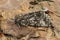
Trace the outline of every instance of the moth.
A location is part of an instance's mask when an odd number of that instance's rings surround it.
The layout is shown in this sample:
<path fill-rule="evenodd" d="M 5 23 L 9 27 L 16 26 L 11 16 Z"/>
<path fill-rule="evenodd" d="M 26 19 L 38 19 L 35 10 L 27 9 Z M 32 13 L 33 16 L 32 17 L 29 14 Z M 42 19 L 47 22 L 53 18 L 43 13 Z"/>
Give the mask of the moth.
<path fill-rule="evenodd" d="M 48 27 L 52 25 L 50 16 L 44 12 L 40 11 L 36 12 L 34 12 L 26 14 L 20 15 L 16 15 L 15 18 L 15 24 L 20 26 L 24 26 L 27 27 L 25 26 L 37 27 L 44 27 L 42 26 L 47 27 Z"/>

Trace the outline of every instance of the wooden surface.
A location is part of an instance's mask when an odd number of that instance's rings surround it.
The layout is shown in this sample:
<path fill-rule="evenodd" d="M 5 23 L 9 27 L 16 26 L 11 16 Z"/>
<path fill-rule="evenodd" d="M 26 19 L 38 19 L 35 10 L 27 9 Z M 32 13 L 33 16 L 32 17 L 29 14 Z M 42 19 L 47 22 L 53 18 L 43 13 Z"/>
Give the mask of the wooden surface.
<path fill-rule="evenodd" d="M 15 27 L 15 25 L 11 19 L 14 19 L 15 15 L 17 15 L 17 14 L 25 14 L 25 13 L 35 12 L 35 11 L 38 11 L 42 9 L 42 5 L 44 8 L 47 8 L 50 11 L 49 15 L 51 16 L 52 22 L 53 24 L 55 29 L 54 30 L 56 35 L 54 36 L 54 32 L 50 28 L 31 28 L 29 27 L 30 30 L 33 30 L 31 32 L 28 32 L 32 34 L 27 34 L 26 36 L 21 38 L 21 39 L 18 39 L 16 37 L 5 36 L 3 33 L 0 33 L 0 40 L 60 40 L 60 34 L 59 33 L 60 33 L 60 25 L 59 22 L 60 22 L 60 19 L 59 19 L 60 18 L 60 11 L 59 10 L 60 10 L 60 5 L 59 5 L 60 4 L 60 1 L 58 0 L 56 1 L 56 0 L 53 0 L 54 2 L 46 2 L 46 1 L 39 2 L 37 5 L 32 5 L 28 3 L 33 0 L 23 0 L 22 2 L 21 1 L 20 2 L 16 0 L 0 0 L 0 13 L 2 15 L 2 17 L 0 17 L 0 23 L 1 23 L 1 26 L 0 27 L 1 27 L 1 29 L 3 29 L 3 30 L 8 29 L 10 27 L 11 28 L 11 27 Z M 39 38 L 36 38 L 34 39 L 34 38 L 30 38 L 30 35 L 32 35 L 32 36 L 39 36 Z M 7 23 L 6 23 L 7 21 L 10 20 L 9 24 L 7 25 Z M 13 29 L 16 29 L 16 33 L 18 28 L 17 28 L 17 25 L 16 28 Z M 24 28 L 23 32 L 26 32 L 24 31 L 26 29 Z M 32 9 L 31 7 L 33 7 Z M 57 14 L 58 16 L 56 16 Z M 20 32 L 21 30 L 19 30 Z M 43 30 L 45 30 L 44 32 Z M 8 2 L 8 1 L 10 1 Z M 30 31 L 28 30 L 28 31 Z M 15 2 L 14 1 L 15 1 Z M 17 29 L 16 29 L 17 28 Z M 16 34 L 17 35 L 17 34 Z"/>

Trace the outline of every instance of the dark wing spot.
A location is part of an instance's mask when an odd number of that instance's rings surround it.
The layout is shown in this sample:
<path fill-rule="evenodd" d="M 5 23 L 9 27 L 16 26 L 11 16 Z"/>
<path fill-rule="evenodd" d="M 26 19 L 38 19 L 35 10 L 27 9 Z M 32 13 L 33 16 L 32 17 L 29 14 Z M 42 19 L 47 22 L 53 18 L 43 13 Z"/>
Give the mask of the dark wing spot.
<path fill-rule="evenodd" d="M 38 4 L 36 1 L 32 2 L 33 1 L 29 2 L 31 5 L 35 5 Z"/>

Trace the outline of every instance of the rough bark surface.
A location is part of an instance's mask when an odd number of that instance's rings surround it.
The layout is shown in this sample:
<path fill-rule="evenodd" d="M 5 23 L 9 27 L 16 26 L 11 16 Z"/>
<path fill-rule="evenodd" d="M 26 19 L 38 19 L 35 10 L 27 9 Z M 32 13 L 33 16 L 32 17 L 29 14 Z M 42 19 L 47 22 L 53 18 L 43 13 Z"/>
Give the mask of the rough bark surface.
<path fill-rule="evenodd" d="M 59 10 L 60 10 L 60 0 L 0 0 L 0 40 L 60 40 L 60 11 Z M 23 15 L 28 14 L 34 12 L 42 11 L 49 15 L 51 20 L 50 21 L 51 21 L 53 27 L 45 27 L 45 26 L 44 27 L 33 27 L 30 25 L 31 26 L 23 27 L 23 26 L 19 25 L 19 23 L 17 25 L 15 24 L 15 17 L 16 15 L 20 15 L 21 14 L 21 15 L 23 14 Z M 20 19 L 20 16 L 19 19 L 17 21 L 21 23 L 20 21 L 21 19 Z M 24 17 L 21 16 L 23 18 L 27 16 L 24 16 Z M 36 17 L 34 16 L 35 19 Z M 24 20 L 27 19 L 25 18 Z M 46 18 L 48 18 L 47 16 Z M 39 16 L 41 16 L 39 15 Z M 32 22 L 33 23 L 33 21 Z M 44 16 L 43 17 L 44 17 Z M 27 17 L 28 18 L 28 17 Z M 38 18 L 37 18 L 38 19 Z M 30 20 L 31 21 L 31 20 Z M 34 22 L 35 23 L 35 22 Z M 38 24 L 38 23 L 37 24 Z"/>

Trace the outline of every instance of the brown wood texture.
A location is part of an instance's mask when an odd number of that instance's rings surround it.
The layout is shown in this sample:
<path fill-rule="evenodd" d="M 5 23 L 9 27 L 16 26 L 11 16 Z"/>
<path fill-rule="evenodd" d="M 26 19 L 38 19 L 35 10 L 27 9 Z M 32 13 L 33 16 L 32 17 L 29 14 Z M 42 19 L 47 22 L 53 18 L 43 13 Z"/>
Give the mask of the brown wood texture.
<path fill-rule="evenodd" d="M 13 36 L 14 37 L 9 36 L 5 36 L 4 33 L 0 33 L 0 40 L 60 40 L 60 6 L 59 3 L 60 5 L 60 0 L 52 0 L 55 2 L 48 2 L 46 1 L 38 2 L 38 4 L 34 5 L 29 4 L 30 1 L 35 1 L 33 0 L 20 0 L 22 1 L 16 0 L 0 0 L 0 25 L 1 23 L 0 27 L 6 34 L 6 31 L 8 35 L 9 31 Z M 50 15 L 52 23 L 53 23 L 54 27 L 54 31 L 53 33 L 52 29 L 48 28 L 36 28 L 30 27 L 26 28 L 24 27 L 20 28 L 15 25 L 13 20 L 15 16 L 15 15 L 19 14 L 23 14 L 32 12 L 39 11 L 43 8 L 41 7 L 46 8 L 50 11 L 49 12 L 48 14 Z M 20 34 L 18 33 L 23 34 L 23 37 L 21 37 L 22 35 L 19 36 L 18 34 Z M 14 36 L 17 36 L 21 38 L 19 39 L 18 39 Z M 54 35 L 55 33 L 55 37 Z M 8 23 L 7 24 L 7 22 L 8 22 Z M 35 38 L 32 38 L 33 37 Z"/>

